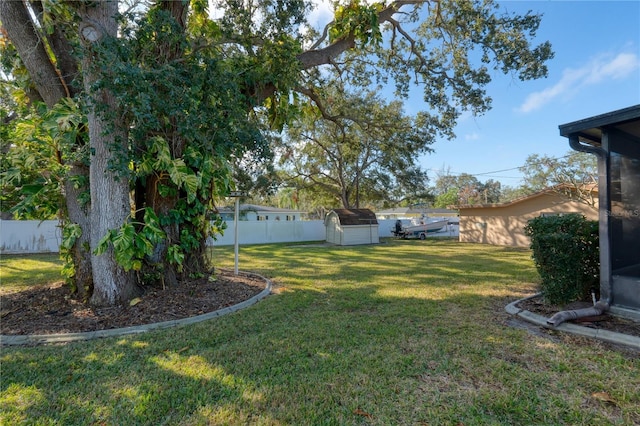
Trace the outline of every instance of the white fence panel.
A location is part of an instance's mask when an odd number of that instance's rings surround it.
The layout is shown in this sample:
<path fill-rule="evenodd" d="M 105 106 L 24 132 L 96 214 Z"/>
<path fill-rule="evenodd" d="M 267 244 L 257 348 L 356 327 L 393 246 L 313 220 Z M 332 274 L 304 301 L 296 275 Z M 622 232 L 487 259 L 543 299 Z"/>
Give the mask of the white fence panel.
<path fill-rule="evenodd" d="M 26 254 L 37 253 L 58 252 L 61 241 L 61 230 L 58 226 L 59 221 L 51 220 L 46 221 L 28 220 L 23 221 L 11 220 L 0 220 L 0 254 Z"/>
<path fill-rule="evenodd" d="M 238 221 L 238 244 L 249 244 L 274 243 L 291 242 L 319 241 L 325 239 L 325 233 L 324 222 L 320 220 L 312 221 Z M 227 221 L 227 228 L 222 236 L 217 236 L 216 241 L 209 241 L 209 245 L 221 246 L 234 244 L 234 221 Z"/>

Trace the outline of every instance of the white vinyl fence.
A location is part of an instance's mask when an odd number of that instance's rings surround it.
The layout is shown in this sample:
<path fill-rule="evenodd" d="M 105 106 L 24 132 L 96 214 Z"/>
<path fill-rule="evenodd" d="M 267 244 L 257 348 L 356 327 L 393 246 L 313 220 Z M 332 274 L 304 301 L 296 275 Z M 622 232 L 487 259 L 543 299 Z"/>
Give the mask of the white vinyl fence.
<path fill-rule="evenodd" d="M 39 253 L 58 252 L 61 241 L 61 230 L 59 227 L 59 222 L 55 220 L 40 221 L 36 220 L 0 220 L 0 254 L 24 254 Z"/>
<path fill-rule="evenodd" d="M 321 241 L 325 239 L 325 231 L 324 222 L 320 220 L 314 220 L 310 221 L 238 221 L 238 241 L 239 245 L 270 243 Z M 234 221 L 227 221 L 227 228 L 224 232 L 224 235 L 217 235 L 215 241 L 209 240 L 207 244 L 217 246 L 232 245 L 235 243 L 234 234 Z"/>
<path fill-rule="evenodd" d="M 58 252 L 61 241 L 61 231 L 58 225 L 58 221 L 28 221 L 0 220 L 0 254 L 24 254 Z M 238 244 L 243 245 L 252 244 L 310 242 L 325 241 L 326 237 L 324 221 L 320 220 L 310 221 L 238 221 Z M 234 245 L 234 222 L 229 220 L 224 234 L 208 241 L 209 245 L 217 246 Z M 380 238 L 391 237 L 391 231 L 395 224 L 395 220 L 379 220 L 378 234 Z M 458 236 L 458 225 L 449 225 L 445 230 L 433 235 L 434 237 L 443 236 Z"/>
<path fill-rule="evenodd" d="M 58 252 L 61 241 L 61 230 L 57 220 L 44 221 L 0 220 L 0 254 L 24 254 Z M 319 220 L 313 221 L 239 221 L 238 232 L 238 242 L 243 245 L 250 244 L 315 241 L 323 241 L 325 237 L 324 221 Z M 216 240 L 210 239 L 207 244 L 219 246 L 234 244 L 234 221 L 228 221 L 224 235 L 217 236 Z"/>

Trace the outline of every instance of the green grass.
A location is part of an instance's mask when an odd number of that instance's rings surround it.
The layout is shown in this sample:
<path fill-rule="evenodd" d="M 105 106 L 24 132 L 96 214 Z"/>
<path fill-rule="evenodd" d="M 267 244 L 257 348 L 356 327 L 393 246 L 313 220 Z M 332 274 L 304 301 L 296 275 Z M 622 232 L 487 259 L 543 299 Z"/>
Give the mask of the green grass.
<path fill-rule="evenodd" d="M 60 271 L 62 263 L 57 254 L 35 254 L 33 255 L 3 255 L 0 259 L 0 288 L 6 293 L 17 291 L 32 286 L 43 285 L 47 285 L 64 280 Z"/>
<path fill-rule="evenodd" d="M 535 291 L 538 278 L 529 251 L 437 240 L 417 241 L 390 240 L 381 245 L 352 247 L 320 247 L 273 245 L 240 247 L 240 269 L 258 272 L 274 281 L 276 294 L 245 310 L 197 325 L 139 335 L 54 346 L 2 349 L 1 364 L 0 424 L 215 425 L 566 425 L 640 424 L 640 359 L 593 341 L 564 334 L 534 335 L 513 326 L 503 308 L 507 303 Z M 213 249 L 212 255 L 217 266 L 233 267 L 233 246 Z"/>

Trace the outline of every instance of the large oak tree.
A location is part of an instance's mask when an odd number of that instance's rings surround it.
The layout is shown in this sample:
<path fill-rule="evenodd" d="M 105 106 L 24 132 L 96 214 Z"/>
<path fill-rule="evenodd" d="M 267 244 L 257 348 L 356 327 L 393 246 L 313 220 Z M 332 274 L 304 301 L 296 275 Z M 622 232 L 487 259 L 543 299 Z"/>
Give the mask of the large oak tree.
<path fill-rule="evenodd" d="M 419 156 L 430 151 L 429 145 L 440 135 L 440 123 L 434 123 L 421 113 L 412 118 L 404 112 L 402 103 L 398 101 L 388 102 L 375 93 L 350 92 L 336 80 L 330 87 L 307 93 L 312 101 L 307 111 L 290 125 L 284 145 L 280 148 L 280 162 L 285 181 L 303 191 L 315 193 L 319 199 L 328 198 L 333 200 L 332 205 L 339 205 L 345 208 L 356 208 L 373 203 L 396 202 L 419 199 L 427 191 L 427 175 L 417 164 Z"/>

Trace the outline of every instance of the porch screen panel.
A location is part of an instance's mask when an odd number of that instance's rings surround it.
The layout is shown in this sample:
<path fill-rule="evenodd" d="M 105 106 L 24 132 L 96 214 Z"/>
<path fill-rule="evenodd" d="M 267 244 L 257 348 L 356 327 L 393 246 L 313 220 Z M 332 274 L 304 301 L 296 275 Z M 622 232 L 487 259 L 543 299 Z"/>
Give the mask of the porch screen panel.
<path fill-rule="evenodd" d="M 611 268 L 614 281 L 619 281 L 624 289 L 620 295 L 624 299 L 635 299 L 626 301 L 635 306 L 640 292 L 640 141 L 635 140 L 631 142 L 627 139 L 624 144 L 619 140 L 613 143 L 610 158 L 610 169 L 611 175 L 610 188 L 611 204 L 610 219 L 611 241 Z M 617 300 L 625 304 L 625 300 Z"/>

